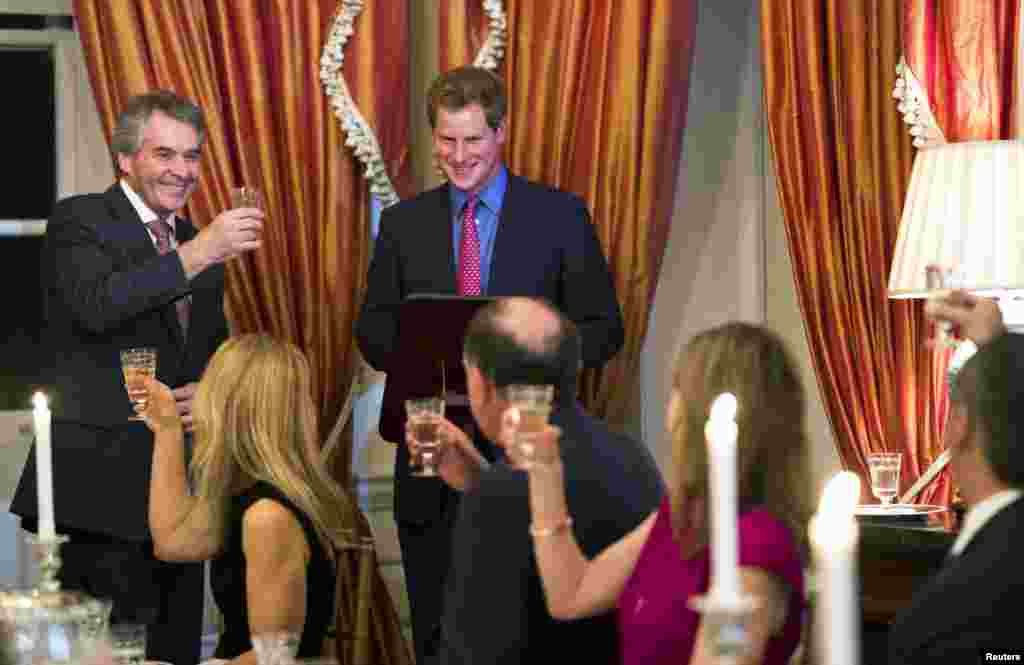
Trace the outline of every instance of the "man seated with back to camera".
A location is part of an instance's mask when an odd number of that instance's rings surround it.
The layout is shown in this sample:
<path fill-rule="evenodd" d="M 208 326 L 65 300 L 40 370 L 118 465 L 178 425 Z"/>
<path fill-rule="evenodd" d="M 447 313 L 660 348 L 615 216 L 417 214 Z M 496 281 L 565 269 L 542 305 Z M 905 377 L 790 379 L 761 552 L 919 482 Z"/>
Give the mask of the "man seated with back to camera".
<path fill-rule="evenodd" d="M 446 419 L 441 425 L 446 448 L 439 471 L 446 483 L 463 493 L 453 533 L 451 570 L 448 576 L 441 627 L 440 662 L 445 664 L 573 662 L 585 649 L 590 663 L 618 662 L 616 618 L 608 613 L 587 620 L 559 622 L 548 613 L 531 544 L 527 475 L 509 464 L 504 449 L 495 464 L 487 464 L 464 432 Z M 471 409 L 480 431 L 498 446 L 502 416 L 507 407 L 503 389 L 512 384 L 553 384 L 557 389 L 550 420 L 563 431 L 566 497 L 576 519 L 574 528 L 584 550 L 592 556 L 631 530 L 658 506 L 664 488 L 654 461 L 644 445 L 628 436 L 612 432 L 606 424 L 584 412 L 576 401 L 577 376 L 580 369 L 580 339 L 574 324 L 546 302 L 526 298 L 501 298 L 481 308 L 467 328 L 464 344 L 464 363 Z M 407 428 L 407 446 L 416 448 L 411 430 Z"/>

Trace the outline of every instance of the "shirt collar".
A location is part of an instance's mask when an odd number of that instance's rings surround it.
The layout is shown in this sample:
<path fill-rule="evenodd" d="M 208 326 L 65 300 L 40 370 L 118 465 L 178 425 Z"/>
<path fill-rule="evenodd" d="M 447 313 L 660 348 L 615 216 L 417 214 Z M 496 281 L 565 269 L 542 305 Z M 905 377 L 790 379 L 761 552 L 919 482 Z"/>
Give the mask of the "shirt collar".
<path fill-rule="evenodd" d="M 131 204 L 139 216 L 143 224 L 147 225 L 151 222 L 159 219 L 158 215 L 153 211 L 133 189 L 126 179 L 122 178 L 120 181 L 120 186 Z M 165 221 L 169 224 L 172 232 L 172 237 L 174 236 L 176 215 L 172 212 Z"/>
<path fill-rule="evenodd" d="M 1021 498 L 1024 492 L 1016 489 L 1009 489 L 997 493 L 972 506 L 966 514 L 962 528 L 950 552 L 952 556 L 959 555 L 967 546 L 976 534 L 997 514 L 1012 503 Z"/>
<path fill-rule="evenodd" d="M 503 199 L 507 188 L 508 176 L 506 167 L 502 164 L 493 178 L 479 192 L 478 199 L 487 209 L 496 214 L 501 210 Z M 469 193 L 452 185 L 450 189 L 452 208 L 456 215 L 460 213 L 469 197 Z"/>

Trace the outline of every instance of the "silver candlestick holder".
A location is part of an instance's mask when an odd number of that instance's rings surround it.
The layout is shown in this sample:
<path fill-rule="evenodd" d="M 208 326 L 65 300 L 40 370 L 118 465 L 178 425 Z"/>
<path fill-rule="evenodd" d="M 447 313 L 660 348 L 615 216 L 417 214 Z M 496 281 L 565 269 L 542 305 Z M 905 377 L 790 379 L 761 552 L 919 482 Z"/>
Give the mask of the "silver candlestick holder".
<path fill-rule="evenodd" d="M 79 665 L 95 662 L 105 647 L 107 609 L 105 603 L 79 592 L 62 590 L 58 577 L 61 565 L 60 548 L 69 538 L 59 535 L 47 538 L 29 534 L 27 541 L 31 546 L 39 571 L 36 583 L 31 589 L 20 591 L 0 591 L 0 637 L 3 655 L 15 665 L 38 663 Z"/>
<path fill-rule="evenodd" d="M 746 654 L 750 646 L 749 633 L 749 624 L 754 612 L 759 606 L 759 600 L 753 596 L 745 594 L 723 594 L 713 588 L 708 594 L 692 597 L 689 602 L 690 608 L 701 614 L 709 630 L 710 645 L 718 665 L 734 665 Z"/>
<path fill-rule="evenodd" d="M 58 576 L 62 563 L 60 555 L 60 548 L 70 539 L 66 536 L 60 535 L 45 538 L 34 534 L 28 534 L 25 539 L 31 546 L 34 559 L 37 563 L 39 572 L 35 588 L 42 592 L 58 592 L 61 586 Z"/>

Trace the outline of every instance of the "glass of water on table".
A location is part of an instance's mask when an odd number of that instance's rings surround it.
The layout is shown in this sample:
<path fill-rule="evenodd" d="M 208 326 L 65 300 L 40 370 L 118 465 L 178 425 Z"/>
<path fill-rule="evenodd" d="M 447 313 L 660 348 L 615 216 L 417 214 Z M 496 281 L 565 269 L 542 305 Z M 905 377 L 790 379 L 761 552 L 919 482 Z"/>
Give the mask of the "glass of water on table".
<path fill-rule="evenodd" d="M 879 452 L 877 453 L 869 453 L 867 459 L 871 483 L 872 491 L 884 507 L 892 504 L 899 490 L 899 482 L 901 467 L 902 452 Z"/>

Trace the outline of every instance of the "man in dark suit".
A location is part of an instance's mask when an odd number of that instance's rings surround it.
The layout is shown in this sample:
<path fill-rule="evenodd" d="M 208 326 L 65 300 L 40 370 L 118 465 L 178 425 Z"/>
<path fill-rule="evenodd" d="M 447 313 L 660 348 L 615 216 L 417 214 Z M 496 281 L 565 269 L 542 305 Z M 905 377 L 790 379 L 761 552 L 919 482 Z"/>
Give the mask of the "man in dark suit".
<path fill-rule="evenodd" d="M 481 461 L 468 437 L 450 422 L 443 423 L 448 446 L 440 471 L 447 483 L 464 492 L 454 530 L 452 558 L 443 609 L 440 661 L 446 665 L 576 662 L 585 650 L 588 662 L 611 663 L 618 662 L 617 630 L 614 613 L 570 622 L 553 620 L 548 611 L 531 541 L 527 474 L 509 465 L 502 454 L 493 464 Z M 593 557 L 641 523 L 658 505 L 664 490 L 653 458 L 640 442 L 613 432 L 603 423 L 585 414 L 575 400 L 576 377 L 580 367 L 580 340 L 573 323 L 542 301 L 505 297 L 479 310 L 467 329 L 464 350 L 469 401 L 480 432 L 504 448 L 500 435 L 507 403 L 502 390 L 512 384 L 545 384 L 557 387 L 551 422 L 560 427 L 568 507 L 576 519 L 572 526 L 586 555 Z"/>
<path fill-rule="evenodd" d="M 505 91 L 501 80 L 482 68 L 464 67 L 441 75 L 429 88 L 427 110 L 433 130 L 434 153 L 449 182 L 385 210 L 368 276 L 368 287 L 356 329 L 360 348 L 371 367 L 394 374 L 403 370 L 391 362 L 399 335 L 399 307 L 412 294 L 446 294 L 496 296 L 532 296 L 546 298 L 577 325 L 581 336 L 583 366 L 598 369 L 621 348 L 625 332 L 610 272 L 585 204 L 577 197 L 509 174 L 500 157 L 507 130 Z M 444 575 L 448 568 L 451 529 L 459 496 L 437 480 L 410 477 L 406 447 L 399 445 L 395 467 L 395 512 L 411 609 L 416 655 L 424 663 L 436 643 Z M 392 423 L 382 422 L 381 433 L 384 439 L 400 443 L 403 433 Z"/>
<path fill-rule="evenodd" d="M 224 261 L 259 246 L 263 213 L 244 207 L 222 213 L 200 232 L 176 211 L 183 207 L 197 184 L 205 124 L 200 108 L 173 93 L 162 91 L 134 97 L 120 116 L 111 145 L 122 179 L 105 192 L 67 198 L 56 205 L 47 227 L 41 264 L 46 326 L 44 337 L 51 353 L 47 381 L 51 387 L 54 502 L 58 531 L 72 539 L 62 549 L 61 585 L 113 600 L 113 621 L 147 624 L 147 658 L 191 665 L 199 661 L 202 620 L 202 569 L 200 564 L 168 564 L 155 560 L 146 517 L 153 437 L 143 423 L 129 420 L 134 414 L 122 378 L 120 350 L 147 346 L 157 349 L 157 378 L 172 387 L 187 427 L 191 427 L 191 403 L 196 384 L 208 360 L 228 334 L 223 308 Z M 11 506 L 27 529 L 34 530 L 37 516 L 35 455 L 30 455 Z"/>
<path fill-rule="evenodd" d="M 890 631 L 890 663 L 902 665 L 945 663 L 967 664 L 1024 658 L 1024 641 L 1018 611 L 1024 592 L 1024 503 L 1021 499 L 1024 483 L 1024 335 L 1006 333 L 998 307 L 993 301 L 958 291 L 925 307 L 932 319 L 959 324 L 980 347 L 952 380 L 950 413 L 943 438 L 951 453 L 950 468 L 969 508 L 944 567 L 915 594 L 911 606 L 896 619 Z"/>

